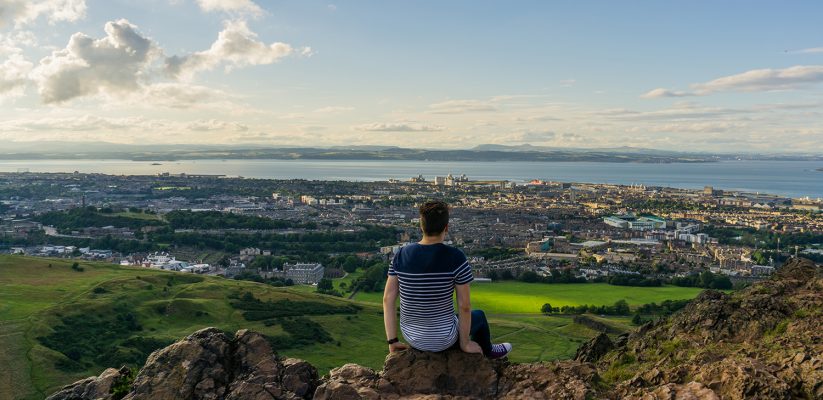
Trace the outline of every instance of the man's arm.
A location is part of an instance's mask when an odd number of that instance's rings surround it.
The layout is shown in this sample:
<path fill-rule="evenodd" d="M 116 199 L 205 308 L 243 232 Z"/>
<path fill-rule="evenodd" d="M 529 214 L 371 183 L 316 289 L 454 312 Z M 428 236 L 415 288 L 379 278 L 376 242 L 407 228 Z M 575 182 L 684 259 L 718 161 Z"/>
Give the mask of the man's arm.
<path fill-rule="evenodd" d="M 457 295 L 459 330 L 459 341 L 461 350 L 467 353 L 482 353 L 482 350 L 478 344 L 470 339 L 471 318 L 470 286 L 467 282 L 466 284 L 455 285 Z"/>
<path fill-rule="evenodd" d="M 383 298 L 383 308 L 384 324 L 387 340 L 397 338 L 397 309 L 396 302 L 399 292 L 398 276 L 389 275 L 385 286 Z M 398 342 L 389 345 L 389 351 L 392 352 L 406 349 L 407 345 Z"/>

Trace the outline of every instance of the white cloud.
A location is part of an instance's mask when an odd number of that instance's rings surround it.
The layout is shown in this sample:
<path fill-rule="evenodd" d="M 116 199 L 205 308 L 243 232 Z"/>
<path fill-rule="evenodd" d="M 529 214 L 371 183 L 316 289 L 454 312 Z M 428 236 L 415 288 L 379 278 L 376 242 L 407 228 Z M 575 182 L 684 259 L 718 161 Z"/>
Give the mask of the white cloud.
<path fill-rule="evenodd" d="M 425 125 L 412 123 L 399 122 L 401 123 L 376 123 L 361 125 L 353 128 L 356 130 L 375 132 L 431 132 L 444 130 L 444 127 L 440 126 Z"/>
<path fill-rule="evenodd" d="M 454 114 L 480 112 L 492 112 L 498 109 L 494 106 L 486 102 L 475 100 L 451 100 L 429 105 L 430 113 L 445 114 Z"/>
<path fill-rule="evenodd" d="M 82 131 L 113 130 L 130 129 L 144 124 L 145 120 L 138 117 L 116 118 L 108 118 L 90 115 L 85 115 L 70 117 L 45 117 L 34 119 L 22 119 L 6 121 L 0 123 L 0 131 L 13 131 L 17 132 L 24 131 L 28 132 L 35 131 L 71 131 L 75 132 Z"/>
<path fill-rule="evenodd" d="M 180 109 L 197 108 L 207 108 L 228 110 L 235 107 L 233 103 L 234 97 L 227 93 L 219 90 L 203 86 L 184 83 L 155 83 L 157 84 L 148 85 L 140 92 L 136 96 L 129 100 L 134 103 L 147 104 L 156 106 Z"/>
<path fill-rule="evenodd" d="M 328 114 L 335 114 L 354 110 L 354 107 L 340 106 L 325 106 L 327 107 L 322 107 L 314 110 L 313 113 Z"/>
<path fill-rule="evenodd" d="M 248 131 L 249 127 L 240 123 L 223 121 L 212 119 L 207 120 L 202 120 L 194 121 L 188 124 L 187 128 L 192 131 L 213 131 L 236 132 L 243 132 Z"/>
<path fill-rule="evenodd" d="M 761 69 L 748 71 L 743 73 L 719 78 L 711 81 L 692 85 L 697 94 L 706 94 L 724 91 L 741 91 L 745 92 L 796 89 L 812 86 L 823 81 L 823 65 L 812 65 L 810 66 L 797 66 L 781 69 Z"/>
<path fill-rule="evenodd" d="M 694 94 L 686 92 L 678 91 L 674 91 L 663 88 L 656 88 L 642 95 L 641 97 L 646 98 L 651 98 L 674 97 L 679 97 L 694 96 Z"/>
<path fill-rule="evenodd" d="M 552 141 L 556 138 L 557 134 L 551 131 L 526 131 L 522 132 L 516 133 L 507 138 L 510 141 L 523 143 L 542 142 Z"/>
<path fill-rule="evenodd" d="M 823 82 L 823 65 L 812 65 L 808 66 L 796 66 L 780 69 L 760 69 L 747 71 L 742 73 L 719 78 L 706 82 L 689 85 L 693 91 L 689 92 L 674 91 L 663 88 L 658 88 L 646 93 L 642 97 L 649 98 L 695 96 L 709 95 L 714 93 L 731 91 L 742 92 L 775 91 L 780 90 L 794 90 L 808 88 Z"/>
<path fill-rule="evenodd" d="M 11 48 L 7 49 L 0 48 L 0 50 L 7 51 L 7 58 L 4 62 L 0 63 L 0 99 L 12 97 L 17 97 L 23 94 L 26 84 L 29 82 L 28 75 L 34 65 L 25 59 L 18 49 Z"/>
<path fill-rule="evenodd" d="M 795 51 L 793 52 L 795 53 L 808 54 L 814 54 L 823 53 L 823 47 L 815 47 L 813 48 L 807 48 Z"/>
<path fill-rule="evenodd" d="M 197 3 L 202 10 L 208 12 L 226 12 L 232 14 L 239 14 L 255 16 L 255 17 L 263 15 L 264 11 L 257 4 L 250 0 L 196 0 Z"/>
<path fill-rule="evenodd" d="M 208 50 L 185 56 L 174 56 L 166 59 L 166 72 L 172 76 L 189 80 L 196 72 L 204 70 L 211 70 L 222 65 L 229 71 L 234 68 L 252 65 L 263 65 L 275 63 L 281 59 L 292 54 L 294 50 L 290 44 L 278 42 L 266 44 L 257 39 L 257 35 L 249 29 L 245 21 L 240 20 L 226 21 L 224 30 L 219 33 L 217 39 Z M 300 51 L 305 52 L 307 47 Z"/>
<path fill-rule="evenodd" d="M 66 48 L 53 52 L 50 56 L 43 58 L 32 73 L 44 102 L 49 103 L 60 103 L 77 97 L 96 94 L 102 91 L 125 92 L 139 90 L 147 72 L 147 68 L 151 62 L 160 52 L 155 43 L 140 33 L 134 25 L 123 19 L 105 23 L 106 38 L 94 39 L 82 33 L 73 34 Z"/>
<path fill-rule="evenodd" d="M 0 28 L 3 28 L 10 24 L 18 28 L 34 21 L 43 16 L 51 23 L 64 21 L 71 22 L 77 21 L 85 17 L 87 7 L 86 6 L 85 0 L 0 0 Z"/>
<path fill-rule="evenodd" d="M 576 79 L 567 79 L 559 81 L 561 87 L 573 87 L 576 83 Z"/>

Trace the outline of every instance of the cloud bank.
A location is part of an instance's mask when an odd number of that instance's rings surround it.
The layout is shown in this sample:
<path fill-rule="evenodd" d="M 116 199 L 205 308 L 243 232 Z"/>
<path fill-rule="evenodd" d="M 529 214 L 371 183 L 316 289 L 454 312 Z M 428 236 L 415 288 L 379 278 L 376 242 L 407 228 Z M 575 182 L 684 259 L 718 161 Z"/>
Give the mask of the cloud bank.
<path fill-rule="evenodd" d="M 823 82 L 823 65 L 811 65 L 807 66 L 796 66 L 780 69 L 759 69 L 747 71 L 742 73 L 718 78 L 707 82 L 692 84 L 690 92 L 675 91 L 663 88 L 658 88 L 645 93 L 640 97 L 647 98 L 678 97 L 693 96 L 702 96 L 722 92 L 751 92 L 806 89 Z"/>

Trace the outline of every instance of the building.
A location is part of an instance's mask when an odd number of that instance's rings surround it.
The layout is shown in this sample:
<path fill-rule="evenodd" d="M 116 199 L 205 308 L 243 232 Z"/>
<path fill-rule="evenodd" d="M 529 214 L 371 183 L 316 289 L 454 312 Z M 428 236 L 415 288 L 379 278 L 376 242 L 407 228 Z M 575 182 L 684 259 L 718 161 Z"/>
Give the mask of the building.
<path fill-rule="evenodd" d="M 318 263 L 305 263 L 287 264 L 289 263 L 283 265 L 283 277 L 286 279 L 290 279 L 297 284 L 316 284 L 324 277 L 324 267 Z"/>
<path fill-rule="evenodd" d="M 637 216 L 631 213 L 627 214 L 604 217 L 603 222 L 608 225 L 624 229 L 639 230 L 664 229 L 666 227 L 666 223 L 665 219 L 653 215 Z"/>

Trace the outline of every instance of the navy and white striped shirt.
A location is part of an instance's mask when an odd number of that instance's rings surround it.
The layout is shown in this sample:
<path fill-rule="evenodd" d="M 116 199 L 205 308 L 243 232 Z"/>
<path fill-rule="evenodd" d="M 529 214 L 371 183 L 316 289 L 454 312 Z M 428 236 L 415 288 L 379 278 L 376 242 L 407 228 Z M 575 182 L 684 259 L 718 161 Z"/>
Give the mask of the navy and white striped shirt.
<path fill-rule="evenodd" d="M 465 256 L 461 250 L 441 243 L 426 245 L 414 243 L 403 247 L 395 254 L 387 274 L 397 276 L 399 284 L 400 304 L 400 328 L 404 337 L 413 348 L 425 351 L 442 351 L 452 346 L 458 339 L 458 322 L 455 313 L 453 296 L 455 285 L 468 284 L 473 280 L 471 268 Z"/>

